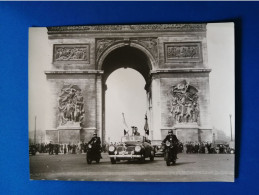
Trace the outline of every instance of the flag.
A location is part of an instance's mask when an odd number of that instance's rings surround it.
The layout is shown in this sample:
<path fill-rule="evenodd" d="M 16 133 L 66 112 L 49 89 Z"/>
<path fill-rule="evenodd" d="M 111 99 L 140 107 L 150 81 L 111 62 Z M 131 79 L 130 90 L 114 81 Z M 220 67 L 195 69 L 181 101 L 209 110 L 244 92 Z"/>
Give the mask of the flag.
<path fill-rule="evenodd" d="M 123 114 L 122 112 L 123 122 L 124 136 L 128 134 L 129 131 L 128 126 L 125 119 L 124 114 L 124 112 Z"/>
<path fill-rule="evenodd" d="M 145 116 L 145 124 L 144 128 L 146 136 L 147 135 L 149 135 L 149 129 L 148 124 L 147 113 Z"/>

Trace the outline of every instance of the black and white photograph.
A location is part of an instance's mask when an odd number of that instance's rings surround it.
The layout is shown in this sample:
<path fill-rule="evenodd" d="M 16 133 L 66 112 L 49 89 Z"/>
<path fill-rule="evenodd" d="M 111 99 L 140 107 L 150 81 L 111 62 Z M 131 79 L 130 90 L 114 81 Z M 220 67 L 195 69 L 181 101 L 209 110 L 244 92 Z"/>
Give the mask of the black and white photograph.
<path fill-rule="evenodd" d="M 99 181 L 154 182 L 199 182 L 203 181 L 218 182 L 234 182 L 235 174 L 235 84 L 234 23 L 171 23 L 167 24 L 99 25 L 73 26 L 29 27 L 29 118 L 29 164 L 31 180 Z"/>

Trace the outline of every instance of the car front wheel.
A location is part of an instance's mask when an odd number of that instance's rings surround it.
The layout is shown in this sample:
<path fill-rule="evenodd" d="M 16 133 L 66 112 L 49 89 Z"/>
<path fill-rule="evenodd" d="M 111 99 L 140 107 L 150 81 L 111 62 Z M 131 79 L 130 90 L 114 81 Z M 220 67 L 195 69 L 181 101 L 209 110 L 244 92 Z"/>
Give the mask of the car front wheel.
<path fill-rule="evenodd" d="M 153 161 L 154 159 L 154 155 L 155 157 L 154 151 L 151 151 L 150 157 L 150 161 Z"/>

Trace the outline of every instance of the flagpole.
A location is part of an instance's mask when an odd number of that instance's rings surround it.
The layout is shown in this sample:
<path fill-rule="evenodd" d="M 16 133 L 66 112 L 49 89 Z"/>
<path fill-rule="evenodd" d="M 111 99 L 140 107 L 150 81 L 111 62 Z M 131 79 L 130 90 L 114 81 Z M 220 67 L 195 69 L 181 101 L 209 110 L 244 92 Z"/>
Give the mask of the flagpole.
<path fill-rule="evenodd" d="M 122 112 L 123 121 L 124 129 L 124 136 L 125 134 L 125 130 L 127 135 L 129 132 L 128 126 L 125 119 L 124 113 Z"/>

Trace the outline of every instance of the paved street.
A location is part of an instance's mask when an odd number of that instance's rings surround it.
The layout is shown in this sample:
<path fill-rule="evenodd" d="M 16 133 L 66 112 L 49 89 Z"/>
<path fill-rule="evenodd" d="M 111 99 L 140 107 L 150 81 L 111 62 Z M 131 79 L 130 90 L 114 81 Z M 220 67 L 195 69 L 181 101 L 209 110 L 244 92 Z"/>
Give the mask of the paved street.
<path fill-rule="evenodd" d="M 86 164 L 85 154 L 69 154 L 65 155 L 61 154 L 57 155 L 38 154 L 35 156 L 30 156 L 30 177 L 34 180 L 67 180 L 90 181 L 159 181 L 177 181 L 181 182 L 186 181 L 233 181 L 234 167 L 234 155 L 230 154 L 178 154 L 178 160 L 176 165 L 168 167 L 162 157 L 156 157 L 154 161 L 150 163 L 149 159 L 146 159 L 145 163 L 122 161 L 116 164 L 111 164 L 107 154 L 102 154 L 103 158 L 99 164 L 94 163 L 90 165 Z"/>

